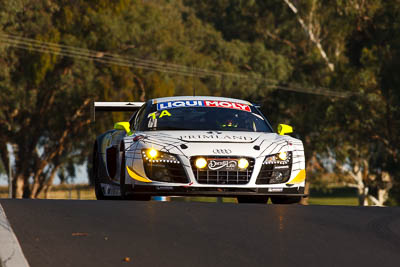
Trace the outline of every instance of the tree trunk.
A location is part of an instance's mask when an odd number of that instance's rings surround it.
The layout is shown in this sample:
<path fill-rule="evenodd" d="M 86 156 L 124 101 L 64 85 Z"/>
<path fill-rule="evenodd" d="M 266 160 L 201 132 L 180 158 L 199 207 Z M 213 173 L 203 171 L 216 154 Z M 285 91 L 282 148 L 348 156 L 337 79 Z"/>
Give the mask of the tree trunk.
<path fill-rule="evenodd" d="M 309 38 L 316 46 L 320 54 L 326 63 L 330 71 L 334 72 L 334 64 L 330 62 L 330 61 L 326 53 L 321 44 L 320 39 L 316 37 L 311 27 L 310 28 L 311 24 L 307 26 L 302 18 L 299 16 L 297 8 L 288 0 L 284 0 L 284 1 L 289 7 L 297 17 L 298 22 L 299 22 L 303 29 L 307 34 Z"/>
<path fill-rule="evenodd" d="M 25 183 L 24 176 L 21 174 L 20 174 L 14 178 L 14 185 L 13 194 L 14 198 L 22 198 L 23 196 Z"/>
<path fill-rule="evenodd" d="M 37 194 L 39 186 L 39 182 L 37 181 L 35 181 L 32 187 L 32 189 L 31 193 L 30 198 L 37 198 L 35 197 Z"/>
<path fill-rule="evenodd" d="M 43 190 L 44 194 L 44 199 L 48 199 L 49 197 L 50 191 L 52 187 L 52 185 L 45 185 Z"/>
<path fill-rule="evenodd" d="M 42 176 L 45 167 L 47 166 L 48 162 L 46 161 L 42 161 L 39 168 L 36 171 L 34 177 L 34 182 L 32 188 L 30 197 L 33 198 L 35 198 L 38 194 L 39 189 L 40 185 L 39 179 L 40 177 L 41 174 Z"/>
<path fill-rule="evenodd" d="M 50 190 L 52 187 L 57 171 L 60 166 L 57 166 L 52 169 L 52 170 L 49 178 L 45 184 L 44 184 L 42 188 L 44 192 L 44 198 L 47 199 L 49 198 L 49 194 Z M 39 190 L 38 195 L 40 192 Z"/>
<path fill-rule="evenodd" d="M 387 172 L 382 172 L 378 177 L 378 189 L 377 196 L 376 198 L 370 194 L 369 198 L 374 205 L 379 206 L 384 206 L 385 202 L 388 200 L 389 196 L 389 192 L 393 185 L 393 180 L 389 173 Z"/>
<path fill-rule="evenodd" d="M 379 206 L 384 206 L 384 204 L 388 199 L 389 193 L 387 189 L 379 189 L 378 192 L 378 200 Z"/>
<path fill-rule="evenodd" d="M 369 188 L 364 186 L 364 184 L 359 184 L 358 188 L 358 192 L 359 206 L 368 206 L 368 196 Z"/>

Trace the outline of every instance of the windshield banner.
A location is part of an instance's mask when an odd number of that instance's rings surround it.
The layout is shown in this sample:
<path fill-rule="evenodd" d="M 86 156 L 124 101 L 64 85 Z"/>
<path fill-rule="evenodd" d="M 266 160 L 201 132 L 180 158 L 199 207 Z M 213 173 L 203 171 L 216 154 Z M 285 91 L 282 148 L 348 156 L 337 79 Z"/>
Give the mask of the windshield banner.
<path fill-rule="evenodd" d="M 210 107 L 227 108 L 240 110 L 244 111 L 251 112 L 249 105 L 232 102 L 224 101 L 220 101 L 200 100 L 188 100 L 184 101 L 173 101 L 158 103 L 157 106 L 157 110 L 161 110 L 168 109 L 184 107 Z"/>

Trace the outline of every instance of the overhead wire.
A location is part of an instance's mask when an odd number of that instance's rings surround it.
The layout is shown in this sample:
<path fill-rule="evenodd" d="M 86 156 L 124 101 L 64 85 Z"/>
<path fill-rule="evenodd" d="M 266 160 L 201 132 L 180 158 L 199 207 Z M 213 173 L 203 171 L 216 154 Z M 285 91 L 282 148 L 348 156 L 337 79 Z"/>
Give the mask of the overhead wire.
<path fill-rule="evenodd" d="M 148 65 L 178 70 L 189 73 L 193 73 L 219 77 L 223 75 L 227 76 L 231 76 L 237 78 L 248 78 L 248 75 L 229 72 L 224 72 L 205 69 L 170 63 L 152 60 L 139 59 L 135 57 L 126 57 L 128 56 L 121 57 L 120 55 L 107 52 L 103 52 L 80 48 L 59 44 L 44 42 L 33 39 L 23 37 L 4 34 L 0 34 L 0 39 L 2 36 L 6 37 L 6 41 L 13 43 L 22 43 L 28 45 L 28 44 L 37 47 L 53 49 L 57 49 L 56 50 L 64 48 L 69 52 L 75 54 L 84 55 L 92 57 L 104 57 L 113 58 L 114 60 L 121 61 L 127 60 L 131 63 L 135 63 L 141 65 Z M 273 82 L 277 82 L 276 80 L 268 79 L 264 79 Z"/>
<path fill-rule="evenodd" d="M 225 73 L 203 69 L 168 63 L 151 60 L 147 60 L 132 58 L 121 57 L 120 55 L 110 53 L 78 48 L 64 45 L 60 45 L 52 43 L 43 42 L 26 38 L 12 36 L 11 38 L 2 38 L 0 33 L 0 39 L 14 46 L 21 45 L 25 45 L 34 51 L 38 49 L 42 52 L 44 51 L 40 49 L 49 49 L 51 52 L 60 54 L 59 50 L 64 49 L 63 55 L 69 54 L 89 57 L 93 59 L 102 58 L 114 64 L 120 64 L 124 66 L 130 66 L 147 67 L 160 68 L 168 70 L 175 70 L 180 72 L 183 74 L 191 76 L 194 74 L 201 76 L 202 75 L 215 76 L 219 77 L 222 75 L 236 76 L 238 78 L 244 78 L 242 74 L 241 76 L 235 73 Z"/>
<path fill-rule="evenodd" d="M 58 55 L 76 58 L 82 59 L 93 60 L 98 62 L 112 64 L 127 67 L 137 67 L 150 70 L 154 70 L 168 72 L 174 72 L 175 69 L 165 67 L 163 68 L 149 64 L 137 63 L 136 64 L 130 61 L 126 60 L 122 58 L 105 56 L 98 56 L 103 52 L 94 51 L 90 51 L 80 50 L 83 52 L 77 51 L 72 51 L 59 48 L 61 47 L 43 45 L 38 43 L 28 43 L 20 42 L 13 40 L 6 40 L 0 36 L 0 40 L 14 47 L 39 52 L 45 52 L 53 54 Z M 181 71 L 180 70 L 180 74 L 185 75 L 192 76 L 193 74 L 189 72 Z"/>
<path fill-rule="evenodd" d="M 261 82 L 266 82 L 266 87 L 276 89 L 320 95 L 335 97 L 347 97 L 351 95 L 349 92 L 337 91 L 322 87 L 316 88 L 306 88 L 296 85 L 287 86 L 279 84 L 279 81 L 242 73 L 225 72 L 193 67 L 172 63 L 126 56 L 107 52 L 93 50 L 66 45 L 42 41 L 24 37 L 0 33 L 0 42 L 13 47 L 43 53 L 48 53 L 61 56 L 87 60 L 92 60 L 100 63 L 147 70 L 186 76 L 197 77 L 203 78 L 208 76 L 211 77 L 221 78 L 225 77 L 237 79 L 255 80 Z"/>

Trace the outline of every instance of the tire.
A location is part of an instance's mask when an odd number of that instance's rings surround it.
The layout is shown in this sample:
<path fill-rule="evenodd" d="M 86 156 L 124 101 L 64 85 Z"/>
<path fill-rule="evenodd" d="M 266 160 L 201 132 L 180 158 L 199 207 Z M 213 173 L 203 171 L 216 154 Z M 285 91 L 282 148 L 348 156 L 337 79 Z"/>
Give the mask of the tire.
<path fill-rule="evenodd" d="M 94 182 L 95 194 L 97 200 L 107 200 L 108 198 L 103 194 L 100 183 L 98 175 L 99 157 L 98 153 L 97 152 L 97 144 L 95 144 L 95 147 L 93 153 L 93 160 L 92 173 L 92 177 Z"/>
<path fill-rule="evenodd" d="M 120 185 L 121 199 L 124 200 L 130 200 L 147 201 L 151 200 L 151 196 L 149 195 L 136 195 L 132 193 L 129 194 L 129 192 L 130 186 L 125 184 L 125 178 L 126 174 L 125 169 L 125 153 L 126 152 L 122 151 L 121 163 L 120 170 Z"/>
<path fill-rule="evenodd" d="M 269 197 L 267 196 L 239 196 L 237 197 L 238 203 L 251 203 L 266 204 L 268 201 Z"/>
<path fill-rule="evenodd" d="M 300 196 L 291 197 L 287 196 L 275 196 L 271 197 L 271 202 L 274 204 L 297 204 L 301 201 L 302 197 Z"/>

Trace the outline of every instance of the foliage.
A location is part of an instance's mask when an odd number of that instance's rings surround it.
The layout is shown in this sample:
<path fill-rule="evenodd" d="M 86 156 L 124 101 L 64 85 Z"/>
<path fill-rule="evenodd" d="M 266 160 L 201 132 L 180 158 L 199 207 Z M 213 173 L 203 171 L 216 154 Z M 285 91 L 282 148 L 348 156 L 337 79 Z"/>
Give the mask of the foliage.
<path fill-rule="evenodd" d="M 323 160 L 332 159 L 329 168 L 333 165 L 347 167 L 335 170 L 348 177 L 350 169 L 362 172 L 360 183 L 360 190 L 367 193 L 365 197 L 377 197 L 379 190 L 387 190 L 394 185 L 392 192 L 398 192 L 399 170 L 399 133 L 400 127 L 398 61 L 400 44 L 397 33 L 399 29 L 399 7 L 396 1 L 320 1 L 316 0 L 300 1 L 217 1 L 200 1 L 185 0 L 187 4 L 195 7 L 196 12 L 199 17 L 215 26 L 227 40 L 239 40 L 252 43 L 261 42 L 268 49 L 287 57 L 292 70 L 287 81 L 313 87 L 326 87 L 353 92 L 353 97 L 346 99 L 332 99 L 282 91 L 275 91 L 255 101 L 264 103 L 263 110 L 275 123 L 284 122 L 292 124 L 297 135 L 305 141 L 308 174 L 317 179 L 317 184 L 325 184 L 323 170 L 328 171 L 322 164 Z M 332 72 L 324 59 L 322 51 L 334 66 Z M 291 11 L 287 2 L 292 3 L 298 11 L 297 15 Z"/>
<path fill-rule="evenodd" d="M 398 74 L 400 54 L 399 21 L 400 7 L 396 1 L 355 0 L 347 1 L 308 0 L 304 1 L 274 0 L 270 1 L 214 0 L 141 1 L 137 0 L 100 1 L 28 0 L 5 1 L 0 7 L 0 32 L 96 52 L 91 61 L 81 57 L 19 49 L 0 41 L 0 154 L 3 165 L 9 165 L 5 144 L 12 145 L 16 162 L 14 167 L 16 196 L 22 196 L 18 189 L 24 188 L 24 197 L 34 197 L 50 186 L 56 174 L 63 179 L 74 177 L 74 167 L 85 162 L 90 151 L 95 134 L 109 128 L 113 121 L 124 119 L 124 114 L 102 115 L 102 120 L 97 120 L 95 127 L 90 127 L 89 105 L 93 100 L 112 101 L 143 101 L 154 97 L 177 95 L 211 95 L 244 98 L 262 105 L 262 109 L 275 127 L 280 123 L 292 124 L 295 129 L 295 136 L 304 140 L 308 175 L 319 185 L 328 185 L 334 166 L 339 178 L 351 183 L 351 177 L 361 177 L 357 182 L 365 197 L 378 197 L 380 190 L 388 190 L 392 186 L 393 204 L 399 192 L 400 80 Z M 336 98 L 298 92 L 308 88 L 327 88 L 352 93 L 351 98 Z M 231 75 L 204 75 L 205 68 L 210 74 L 213 70 Z M 105 59 L 112 54 L 114 58 L 112 62 Z M 131 62 L 129 66 L 120 62 Z"/>
<path fill-rule="evenodd" d="M 174 71 L 160 72 L 151 68 L 128 68 L 115 61 L 110 64 L 103 64 L 96 61 L 86 61 L 78 57 L 64 56 L 67 50 L 59 50 L 61 55 L 16 49 L 8 43 L 0 45 L 1 55 L 0 99 L 2 103 L 0 116 L 1 122 L 0 136 L 3 144 L 11 144 L 16 158 L 14 188 L 15 196 L 36 197 L 43 190 L 50 187 L 57 172 L 61 178 L 74 173 L 72 166 L 85 161 L 89 153 L 95 130 L 90 126 L 89 104 L 94 100 L 118 101 L 123 99 L 137 101 L 159 96 L 190 94 L 195 90 L 197 94 L 224 95 L 248 93 L 241 80 L 223 80 L 198 76 L 178 76 Z M 10 34 L 70 47 L 100 51 L 95 57 L 102 58 L 107 53 L 123 55 L 125 59 L 133 61 L 137 58 L 148 60 L 172 62 L 194 67 L 236 72 L 245 66 L 258 75 L 271 74 L 283 79 L 288 76 L 285 59 L 265 49 L 263 45 L 237 41 L 227 42 L 214 28 L 198 19 L 191 8 L 186 7 L 179 1 L 162 3 L 122 0 L 111 3 L 107 1 L 14 1 L 1 7 L 0 33 Z M 2 152 L 2 162 L 8 161 L 8 155 Z M 258 90 L 258 84 L 254 83 L 251 90 Z M 110 123 L 111 116 L 104 122 Z M 98 128 L 106 128 L 102 123 Z"/>

